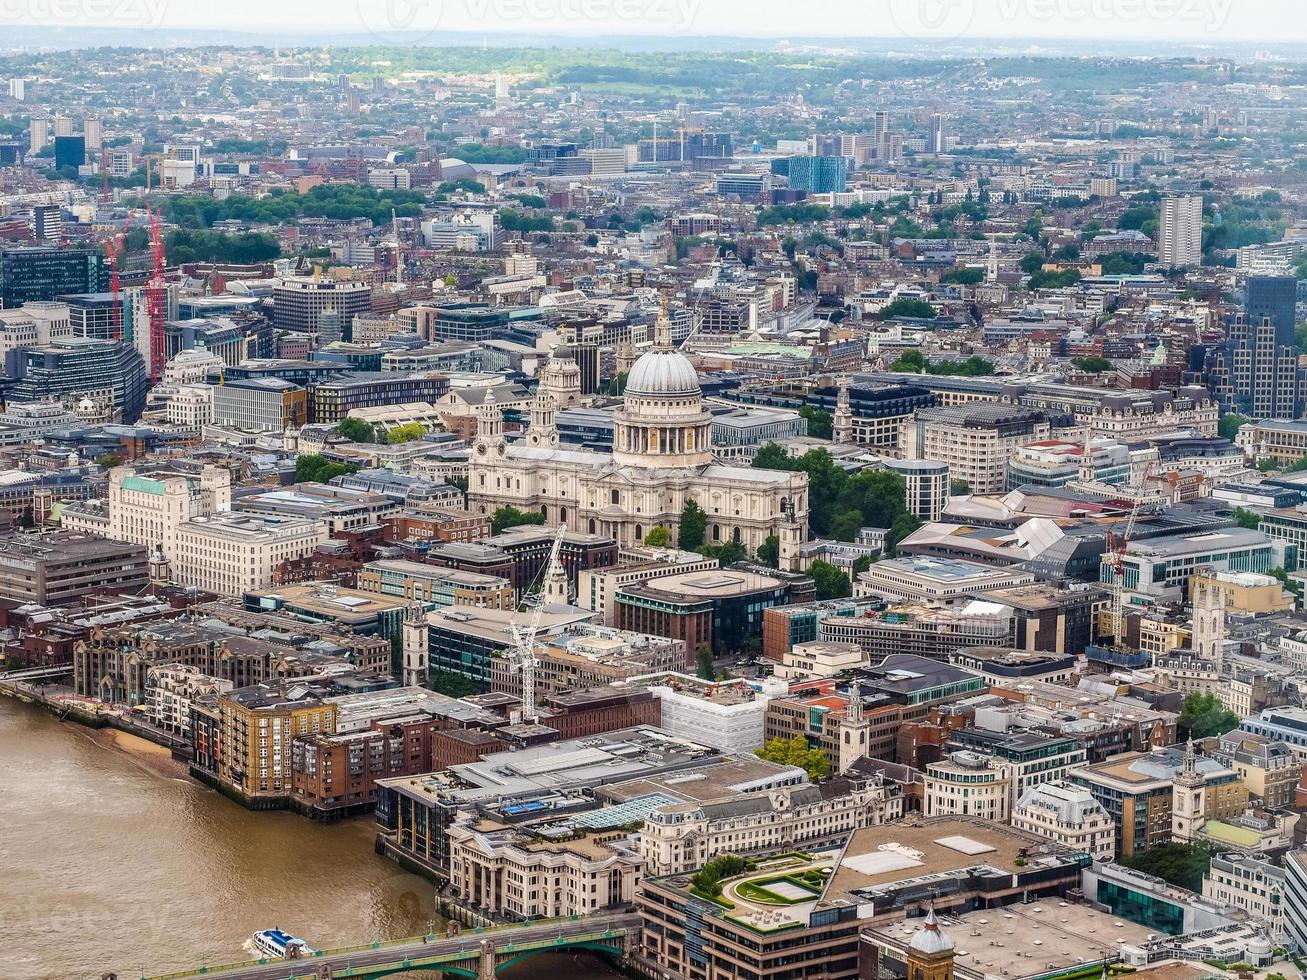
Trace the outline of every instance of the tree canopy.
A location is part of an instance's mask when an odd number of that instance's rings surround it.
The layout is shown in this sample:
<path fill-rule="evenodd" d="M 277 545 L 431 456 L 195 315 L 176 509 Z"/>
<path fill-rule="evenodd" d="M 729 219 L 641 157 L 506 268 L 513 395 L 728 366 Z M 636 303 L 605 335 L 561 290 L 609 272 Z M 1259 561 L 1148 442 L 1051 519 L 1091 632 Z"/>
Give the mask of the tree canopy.
<path fill-rule="evenodd" d="M 295 474 L 296 482 L 308 482 L 327 483 L 335 477 L 355 473 L 359 469 L 358 465 L 347 463 L 337 463 L 319 454 L 308 454 L 297 457 Z"/>
<path fill-rule="evenodd" d="M 852 586 L 848 575 L 842 570 L 823 560 L 814 560 L 807 571 L 814 581 L 817 600 L 849 597 L 852 593 Z"/>
<path fill-rule="evenodd" d="M 1236 713 L 1224 708 L 1218 696 L 1214 694 L 1195 693 L 1188 694 L 1182 703 L 1182 710 L 1178 720 L 1178 727 L 1191 738 L 1202 739 L 1222 735 L 1238 727 L 1241 720 Z"/>
<path fill-rule="evenodd" d="M 1196 893 L 1201 893 L 1204 876 L 1210 868 L 1211 854 L 1205 846 L 1180 843 L 1169 843 L 1152 846 L 1140 853 L 1118 856 L 1118 862 L 1129 868 L 1149 874 Z"/>
<path fill-rule="evenodd" d="M 707 526 L 707 516 L 695 501 L 689 500 L 684 506 L 679 525 L 678 543 L 681 550 L 692 551 L 699 549 L 704 543 Z"/>
<path fill-rule="evenodd" d="M 370 443 L 375 441 L 375 431 L 373 426 L 358 418 L 352 417 L 346 417 L 336 426 L 336 432 L 352 441 L 360 443 Z"/>
<path fill-rule="evenodd" d="M 829 773 L 830 765 L 823 749 L 810 747 L 803 735 L 797 735 L 790 739 L 776 738 L 767 740 L 763 748 L 755 750 L 755 754 L 762 759 L 780 764 L 794 766 L 805 770 L 812 781 L 817 782 L 824 778 Z"/>
<path fill-rule="evenodd" d="M 492 534 L 498 534 L 505 530 L 519 526 L 543 525 L 545 521 L 544 515 L 534 511 L 525 511 L 509 506 L 496 509 L 493 513 L 491 519 Z"/>
<path fill-rule="evenodd" d="M 757 468 L 805 472 L 809 478 L 809 525 L 814 535 L 852 542 L 862 527 L 888 528 L 887 545 L 889 549 L 920 526 L 920 520 L 906 507 L 906 484 L 899 474 L 886 470 L 872 470 L 851 474 L 836 464 L 830 453 L 824 448 L 813 449 L 799 458 L 791 457 L 777 444 L 769 443 L 758 450 L 751 465 Z"/>

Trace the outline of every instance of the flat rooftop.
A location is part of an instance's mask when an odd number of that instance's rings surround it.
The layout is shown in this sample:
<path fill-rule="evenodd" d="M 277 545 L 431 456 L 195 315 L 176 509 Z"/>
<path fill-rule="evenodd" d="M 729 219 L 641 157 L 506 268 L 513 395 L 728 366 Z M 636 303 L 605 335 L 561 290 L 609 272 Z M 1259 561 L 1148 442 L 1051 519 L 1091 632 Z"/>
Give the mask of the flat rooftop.
<path fill-rule="evenodd" d="M 1158 934 L 1125 919 L 1082 905 L 1054 899 L 941 916 L 941 928 L 954 944 L 956 969 L 960 972 L 1017 980 L 1023 977 L 1040 975 L 1116 958 L 1119 945 L 1140 945 Z M 903 949 L 922 924 L 920 918 L 911 918 L 867 931 L 873 941 Z"/>

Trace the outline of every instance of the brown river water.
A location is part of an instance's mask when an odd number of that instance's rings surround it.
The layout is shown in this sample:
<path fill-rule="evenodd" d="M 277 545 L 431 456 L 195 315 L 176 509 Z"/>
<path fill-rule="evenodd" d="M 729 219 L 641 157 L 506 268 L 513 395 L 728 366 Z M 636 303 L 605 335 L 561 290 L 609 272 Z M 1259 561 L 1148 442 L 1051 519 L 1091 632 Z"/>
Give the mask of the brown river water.
<path fill-rule="evenodd" d="M 189 779 L 167 751 L 129 735 L 63 723 L 36 708 L 0 696 L 0 978 L 7 980 L 67 980 L 116 971 L 120 979 L 248 959 L 245 944 L 255 930 L 279 926 L 320 949 L 444 930 L 429 883 L 374 855 L 372 822 L 367 817 L 325 826 L 288 813 L 250 812 Z M 571 980 L 596 980 L 619 976 L 600 961 L 584 956 L 553 955 L 512 968 L 504 980 L 545 980 L 563 973 Z"/>

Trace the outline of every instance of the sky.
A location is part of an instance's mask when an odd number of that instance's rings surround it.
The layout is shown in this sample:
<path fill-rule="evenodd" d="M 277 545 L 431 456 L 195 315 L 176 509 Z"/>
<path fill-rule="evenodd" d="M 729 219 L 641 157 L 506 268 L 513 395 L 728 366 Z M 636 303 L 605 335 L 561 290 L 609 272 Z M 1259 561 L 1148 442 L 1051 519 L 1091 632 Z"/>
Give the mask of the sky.
<path fill-rule="evenodd" d="M 799 39 L 805 36 L 955 39 L 1096 38 L 1139 40 L 1155 39 L 1219 45 L 1225 41 L 1277 43 L 1307 40 L 1307 3 L 1302 0 L 271 0 L 225 0 L 213 4 L 186 0 L 0 0 L 0 34 L 5 23 L 100 27 L 260 30 L 373 34 L 379 41 L 414 40 L 437 32 L 649 35 L 716 35 Z"/>

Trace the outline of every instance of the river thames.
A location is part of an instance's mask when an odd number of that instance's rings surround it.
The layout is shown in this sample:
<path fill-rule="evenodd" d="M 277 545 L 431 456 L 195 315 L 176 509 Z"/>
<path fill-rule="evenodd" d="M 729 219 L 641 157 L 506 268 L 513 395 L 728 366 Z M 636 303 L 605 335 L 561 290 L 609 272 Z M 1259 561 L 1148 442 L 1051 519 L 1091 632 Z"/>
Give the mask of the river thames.
<path fill-rule="evenodd" d="M 251 958 L 244 945 L 255 930 L 279 926 L 317 947 L 334 947 L 443 930 L 430 884 L 373 854 L 373 824 L 366 818 L 325 826 L 288 813 L 248 811 L 193 781 L 165 750 L 123 733 L 89 730 L 0 696 L 0 924 L 0 977 L 30 980 L 67 980 L 115 971 L 123 978 Z M 512 980 L 566 973 L 574 980 L 618 976 L 600 962 L 583 957 L 545 958 L 512 971 Z"/>

